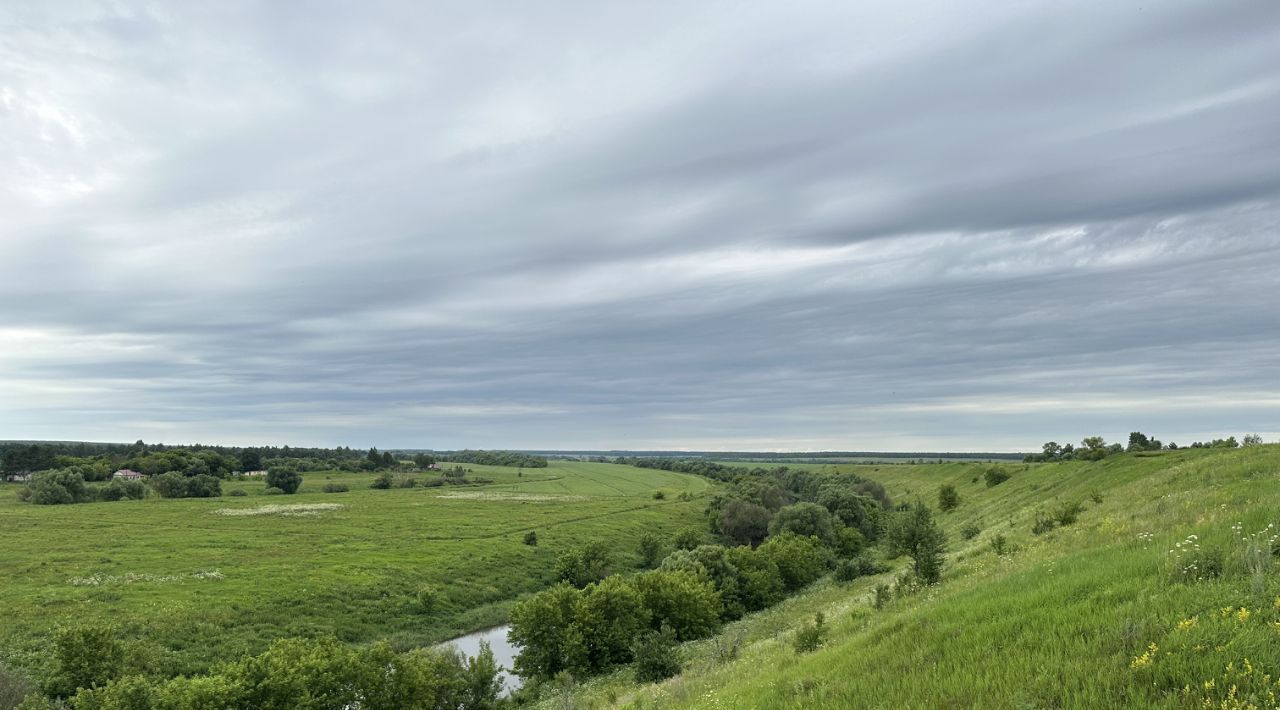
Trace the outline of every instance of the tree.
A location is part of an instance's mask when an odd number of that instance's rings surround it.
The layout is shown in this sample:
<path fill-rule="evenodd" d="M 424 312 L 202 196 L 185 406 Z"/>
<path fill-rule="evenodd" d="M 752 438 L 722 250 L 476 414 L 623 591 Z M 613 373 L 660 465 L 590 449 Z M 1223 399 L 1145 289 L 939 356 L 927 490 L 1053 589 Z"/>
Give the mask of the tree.
<path fill-rule="evenodd" d="M 523 538 L 523 543 L 528 546 L 536 546 L 538 543 L 538 539 L 536 531 L 528 531 Z"/>
<path fill-rule="evenodd" d="M 238 458 L 241 466 L 241 470 L 247 472 L 261 470 L 262 466 L 261 455 L 258 449 L 249 448 L 241 451 Z"/>
<path fill-rule="evenodd" d="M 639 636 L 632 647 L 635 677 L 637 682 L 645 683 L 661 681 L 679 674 L 681 667 L 677 653 L 675 633 L 670 627 L 664 625 L 660 631 L 647 631 Z"/>
<path fill-rule="evenodd" d="M 1047 459 L 1059 458 L 1062 454 L 1062 447 L 1056 442 L 1051 441 L 1045 443 L 1042 447 L 1043 456 Z"/>
<path fill-rule="evenodd" d="M 569 583 L 578 588 L 583 588 L 592 583 L 603 579 L 609 575 L 612 561 L 609 546 L 600 540 L 562 553 L 556 560 L 555 571 L 558 579 Z"/>
<path fill-rule="evenodd" d="M 694 573 L 682 570 L 656 570 L 633 575 L 631 582 L 644 601 L 644 606 L 650 611 L 652 628 L 659 629 L 665 624 L 670 626 L 679 641 L 706 637 L 718 627 L 721 609 L 721 597 L 711 582 Z"/>
<path fill-rule="evenodd" d="M 1249 434 L 1242 437 L 1242 445 L 1246 447 L 1262 445 L 1263 441 L 1261 436 L 1257 434 Z"/>
<path fill-rule="evenodd" d="M 1148 449 L 1150 442 L 1147 436 L 1140 432 L 1131 432 L 1129 435 L 1127 451 L 1144 451 Z"/>
<path fill-rule="evenodd" d="M 426 453 L 418 453 L 413 458 L 414 463 L 417 468 L 424 470 L 430 468 L 435 462 L 435 457 Z"/>
<path fill-rule="evenodd" d="M 817 502 L 827 508 L 835 518 L 848 527 L 857 529 L 867 540 L 873 540 L 877 537 L 882 506 L 880 502 L 873 497 L 846 486 L 827 486 L 819 491 Z"/>
<path fill-rule="evenodd" d="M 1103 437 L 1097 436 L 1084 438 L 1081 443 L 1082 447 L 1076 454 L 1077 458 L 1088 460 L 1100 460 L 1108 455 L 1108 449 Z"/>
<path fill-rule="evenodd" d="M 892 550 L 909 555 L 913 559 L 914 571 L 921 582 L 928 585 L 937 583 L 940 579 L 946 542 L 944 533 L 933 519 L 931 511 L 922 503 L 918 501 L 911 509 L 897 513 L 889 532 L 889 543 Z"/>
<path fill-rule="evenodd" d="M 954 486 L 950 484 L 945 484 L 939 490 L 939 497 L 938 506 L 940 511 L 944 512 L 948 512 L 958 507 L 960 500 L 957 492 Z"/>
<path fill-rule="evenodd" d="M 638 551 L 643 567 L 648 568 L 656 567 L 663 557 L 664 546 L 662 540 L 657 534 L 650 531 L 646 531 L 641 534 L 638 540 Z"/>
<path fill-rule="evenodd" d="M 87 502 L 92 500 L 92 494 L 88 489 L 82 476 L 75 472 L 62 470 L 36 471 L 28 485 L 29 500 L 33 503 L 43 505 L 68 504 Z"/>
<path fill-rule="evenodd" d="M 831 513 L 824 506 L 813 503 L 804 502 L 782 507 L 769 523 L 770 536 L 785 533 L 792 533 L 799 536 L 812 536 L 829 546 L 835 545 L 835 538 Z"/>
<path fill-rule="evenodd" d="M 515 604 L 511 612 L 510 641 L 521 649 L 514 662 L 514 668 L 521 677 L 536 679 L 549 679 L 568 668 L 570 659 L 580 655 L 581 640 L 573 623 L 575 606 L 582 592 L 567 584 L 562 583 Z"/>
<path fill-rule="evenodd" d="M 77 689 L 100 686 L 121 675 L 125 666 L 125 649 L 113 627 L 85 626 L 59 629 L 54 636 L 55 669 L 48 688 L 53 695 L 66 696 L 74 694 Z"/>
<path fill-rule="evenodd" d="M 727 502 L 722 509 L 717 524 L 719 532 L 735 545 L 757 545 L 767 537 L 771 515 L 766 507 L 747 501 L 734 499 Z"/>
<path fill-rule="evenodd" d="M 771 537 L 757 549 L 758 553 L 773 562 L 777 566 L 782 583 L 788 591 L 795 591 L 818 579 L 827 569 L 831 560 L 830 554 L 816 537 L 802 537 L 789 532 L 785 532 Z"/>
<path fill-rule="evenodd" d="M 725 600 L 726 607 L 736 601 L 746 612 L 757 611 L 772 606 L 785 598 L 786 589 L 779 566 L 765 553 L 745 547 L 733 547 L 725 552 L 726 559 L 738 572 L 738 596 L 736 600 Z"/>
<path fill-rule="evenodd" d="M 693 549 L 702 544 L 704 540 L 704 534 L 698 530 L 693 528 L 686 528 L 675 533 L 672 538 L 672 544 L 677 549 Z"/>
<path fill-rule="evenodd" d="M 266 486 L 278 488 L 288 494 L 296 493 L 302 482 L 302 476 L 297 471 L 282 467 L 271 467 L 268 471 L 266 477 Z"/>
<path fill-rule="evenodd" d="M 582 674 L 595 674 L 631 660 L 631 644 L 641 631 L 649 627 L 650 613 L 636 589 L 622 576 L 614 575 L 587 587 L 575 602 L 573 609 L 573 624 L 580 643 L 577 647 L 578 654 L 570 668 Z"/>

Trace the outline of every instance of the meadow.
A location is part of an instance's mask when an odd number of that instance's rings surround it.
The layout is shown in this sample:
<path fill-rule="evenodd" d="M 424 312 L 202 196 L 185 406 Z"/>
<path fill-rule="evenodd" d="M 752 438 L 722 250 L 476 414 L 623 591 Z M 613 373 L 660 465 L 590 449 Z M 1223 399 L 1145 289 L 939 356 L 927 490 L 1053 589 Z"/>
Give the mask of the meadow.
<path fill-rule="evenodd" d="M 906 561 L 894 560 L 891 572 L 842 584 L 828 578 L 773 608 L 728 625 L 715 637 L 683 645 L 683 674 L 659 684 L 636 684 L 626 669 L 582 684 L 570 684 L 543 699 L 542 707 L 842 708 L 961 707 L 1042 708 L 1245 708 L 1277 707 L 1280 673 L 1280 591 L 1275 558 L 1280 512 L 1280 445 L 1236 449 L 1186 450 L 1124 454 L 1099 461 L 1002 466 L 1013 475 L 1004 483 L 988 488 L 982 475 L 986 466 L 969 464 L 827 466 L 827 470 L 853 471 L 883 483 L 896 499 L 937 504 L 939 487 L 947 483 L 959 490 L 960 507 L 938 516 L 948 534 L 950 552 L 941 585 L 890 596 L 879 609 L 873 602 L 877 585 L 893 586 Z M 798 629 L 821 611 L 827 630 L 819 650 L 799 654 L 792 645 Z M 1073 502 L 1084 505 L 1076 521 L 1036 535 L 1034 523 Z"/>
<path fill-rule="evenodd" d="M 491 481 L 481 485 L 370 490 L 373 474 L 309 472 L 295 495 L 265 495 L 262 480 L 225 481 L 223 498 L 157 499 L 49 506 L 19 503 L 16 484 L 0 484 L 0 517 L 7 542 L 0 550 L 1 660 L 39 678 L 48 666 L 52 635 L 60 625 L 115 625 L 134 651 L 132 663 L 139 670 L 165 675 L 200 673 L 218 661 L 260 652 L 275 638 L 332 634 L 351 644 L 386 639 L 399 650 L 428 645 L 471 630 L 504 622 L 512 600 L 553 583 L 553 562 L 559 553 L 588 541 L 614 542 L 619 569 L 634 566 L 633 541 L 642 530 L 666 534 L 702 524 L 702 510 L 712 483 L 694 476 L 598 463 L 554 462 L 547 468 L 525 469 L 471 465 L 469 477 Z M 325 484 L 346 484 L 350 492 L 322 493 Z M 536 531 L 538 545 L 525 545 L 523 537 Z M 244 490 L 245 496 L 225 495 L 234 489 Z"/>

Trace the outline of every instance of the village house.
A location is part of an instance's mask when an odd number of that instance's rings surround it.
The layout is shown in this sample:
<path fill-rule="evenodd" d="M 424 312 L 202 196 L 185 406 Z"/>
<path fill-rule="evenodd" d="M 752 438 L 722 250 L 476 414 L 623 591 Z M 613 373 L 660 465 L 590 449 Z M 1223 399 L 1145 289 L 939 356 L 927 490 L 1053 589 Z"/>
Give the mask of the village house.
<path fill-rule="evenodd" d="M 140 479 L 144 477 L 142 473 L 128 469 L 122 469 L 117 471 L 113 475 L 113 479 L 118 479 L 129 480 Z"/>

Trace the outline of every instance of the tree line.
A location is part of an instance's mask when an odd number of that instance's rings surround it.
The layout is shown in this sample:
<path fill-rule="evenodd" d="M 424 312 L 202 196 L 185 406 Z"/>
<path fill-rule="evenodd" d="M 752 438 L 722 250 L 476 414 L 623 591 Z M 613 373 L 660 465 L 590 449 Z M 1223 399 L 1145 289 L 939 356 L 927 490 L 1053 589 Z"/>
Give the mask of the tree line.
<path fill-rule="evenodd" d="M 1084 438 L 1079 447 L 1069 444 L 1061 445 L 1054 441 L 1044 443 L 1040 453 L 1026 455 L 1023 460 L 1028 463 L 1073 460 L 1100 460 L 1108 456 L 1129 452 L 1176 450 L 1180 448 L 1235 448 L 1241 446 L 1254 446 L 1263 444 L 1261 437 L 1256 434 L 1244 435 L 1242 444 L 1233 436 L 1223 439 L 1216 439 L 1206 442 L 1197 441 L 1185 447 L 1181 447 L 1175 442 L 1164 443 L 1157 439 L 1141 432 L 1130 432 L 1127 446 L 1119 443 L 1107 444 L 1102 436 L 1093 436 Z"/>

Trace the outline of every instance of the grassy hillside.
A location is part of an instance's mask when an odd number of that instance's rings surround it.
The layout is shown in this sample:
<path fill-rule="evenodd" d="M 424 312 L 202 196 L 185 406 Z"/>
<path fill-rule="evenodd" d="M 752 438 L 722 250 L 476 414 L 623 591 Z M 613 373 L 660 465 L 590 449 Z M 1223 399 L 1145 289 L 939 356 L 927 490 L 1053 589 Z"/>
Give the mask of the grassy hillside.
<path fill-rule="evenodd" d="M 493 480 L 484 486 L 370 490 L 371 474 L 306 474 L 298 495 L 265 496 L 263 482 L 224 482 L 224 492 L 243 488 L 248 496 L 199 499 L 125 501 L 41 507 L 16 501 L 17 484 L 0 485 L 0 516 L 7 539 L 0 549 L 0 610 L 0 660 L 38 675 L 45 669 L 51 634 L 57 625 L 83 622 L 117 624 L 150 669 L 164 674 L 200 672 L 213 661 L 259 652 L 274 638 L 330 632 L 352 643 L 387 638 L 400 648 L 429 644 L 460 632 L 503 621 L 510 599 L 551 584 L 553 560 L 564 549 L 588 540 L 616 541 L 623 565 L 640 530 L 672 531 L 701 523 L 702 496 L 711 484 L 697 477 L 604 464 L 558 462 L 535 471 L 470 465 L 474 476 Z M 351 492 L 327 494 L 320 491 L 325 483 L 348 483 Z M 539 545 L 527 546 L 521 540 L 529 529 L 537 532 Z"/>
<path fill-rule="evenodd" d="M 893 582 L 894 573 L 841 585 L 828 580 L 771 610 L 731 625 L 715 639 L 685 646 L 686 672 L 660 685 L 635 686 L 625 670 L 548 700 L 548 707 L 566 702 L 578 707 L 923 708 L 1275 707 L 1280 688 L 1280 587 L 1272 551 L 1280 518 L 1280 446 L 1227 450 L 1196 450 L 1122 455 L 1101 461 L 1006 467 L 1013 478 L 989 489 L 980 475 L 985 466 L 960 464 L 913 466 L 839 466 L 879 480 L 896 496 L 936 504 L 938 486 L 949 482 L 960 490 L 961 507 L 940 517 L 949 535 L 951 551 L 942 585 L 894 598 L 878 611 L 870 605 L 874 585 Z M 820 650 L 798 655 L 789 643 L 794 630 L 818 611 L 826 614 L 828 637 Z M 1037 536 L 1030 532 L 1036 518 L 1075 501 L 1085 505 L 1076 522 Z M 1005 538 L 1006 553 L 996 555 L 991 540 Z M 967 541 L 961 532 L 972 525 L 982 532 Z"/>

